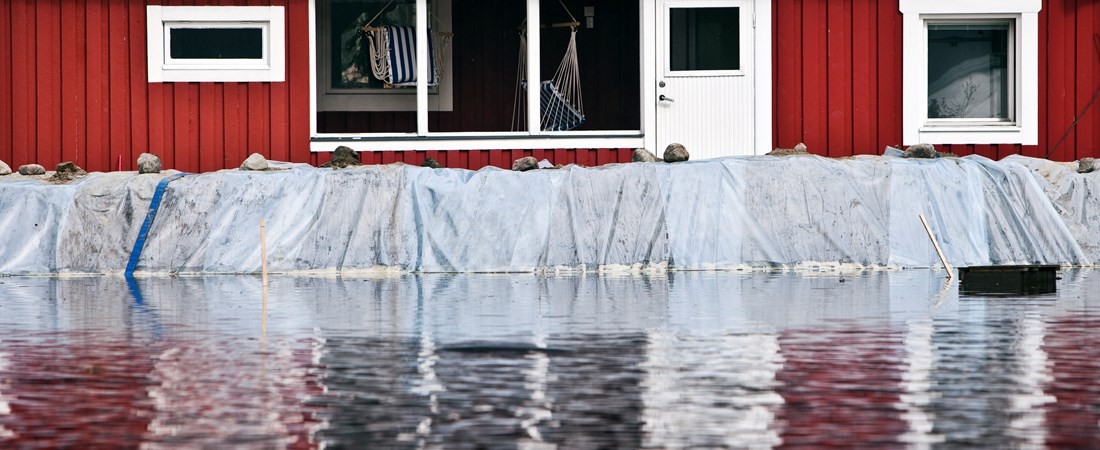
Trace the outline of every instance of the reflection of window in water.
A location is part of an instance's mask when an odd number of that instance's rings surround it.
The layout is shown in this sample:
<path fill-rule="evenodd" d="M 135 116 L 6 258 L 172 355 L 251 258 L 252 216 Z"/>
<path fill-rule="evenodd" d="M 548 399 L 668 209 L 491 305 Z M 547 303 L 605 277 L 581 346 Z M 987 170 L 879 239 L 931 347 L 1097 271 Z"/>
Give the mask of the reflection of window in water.
<path fill-rule="evenodd" d="M 369 44 L 365 34 L 359 28 L 369 23 L 373 27 L 394 26 L 416 26 L 416 3 L 402 3 L 398 1 L 382 0 L 334 0 L 331 6 L 330 20 L 331 40 L 333 55 L 331 59 L 331 79 L 333 88 L 386 88 L 386 83 L 376 78 L 372 73 L 370 66 Z M 428 10 L 432 10 L 433 2 L 428 1 Z"/>
<path fill-rule="evenodd" d="M 1009 48 L 1010 22 L 928 24 L 928 119 L 965 118 L 1010 120 L 1009 69 Z"/>

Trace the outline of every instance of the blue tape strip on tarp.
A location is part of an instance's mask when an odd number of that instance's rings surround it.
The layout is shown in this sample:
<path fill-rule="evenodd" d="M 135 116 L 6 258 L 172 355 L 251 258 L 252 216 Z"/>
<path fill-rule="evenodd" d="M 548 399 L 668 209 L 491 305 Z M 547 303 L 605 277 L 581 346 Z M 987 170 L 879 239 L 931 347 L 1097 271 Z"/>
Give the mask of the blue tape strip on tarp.
<path fill-rule="evenodd" d="M 141 228 L 133 249 L 125 271 L 125 277 L 131 277 L 136 267 L 156 214 L 162 201 L 164 192 L 168 184 L 173 181 L 189 174 L 190 173 L 179 173 L 166 178 L 160 181 L 156 188 L 144 222 Z"/>

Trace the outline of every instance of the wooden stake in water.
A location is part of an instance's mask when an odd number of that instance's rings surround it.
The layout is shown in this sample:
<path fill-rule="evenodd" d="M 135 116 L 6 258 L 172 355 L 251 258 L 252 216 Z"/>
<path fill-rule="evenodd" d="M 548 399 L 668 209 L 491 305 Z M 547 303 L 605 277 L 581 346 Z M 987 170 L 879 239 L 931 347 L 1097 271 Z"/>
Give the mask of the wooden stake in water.
<path fill-rule="evenodd" d="M 266 247 L 266 227 L 265 222 L 262 218 L 260 221 L 261 247 L 262 271 L 262 279 L 263 285 L 265 288 L 268 284 L 267 280 Z"/>
<path fill-rule="evenodd" d="M 266 258 L 266 226 L 265 221 L 261 218 L 260 223 L 261 252 L 262 266 L 262 332 L 266 337 L 266 316 L 268 293 L 268 282 Z"/>
<path fill-rule="evenodd" d="M 953 279 L 954 275 L 952 270 L 947 261 L 936 238 L 932 232 L 923 214 L 917 214 L 935 248 L 936 251 L 943 265 L 947 272 L 948 279 Z"/>

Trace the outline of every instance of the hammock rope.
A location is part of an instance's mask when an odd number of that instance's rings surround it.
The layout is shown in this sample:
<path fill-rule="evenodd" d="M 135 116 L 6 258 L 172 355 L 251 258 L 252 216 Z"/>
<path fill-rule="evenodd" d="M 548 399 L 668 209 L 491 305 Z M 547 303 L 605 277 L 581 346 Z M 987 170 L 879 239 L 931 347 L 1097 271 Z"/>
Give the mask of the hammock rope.
<path fill-rule="evenodd" d="M 585 120 L 576 42 L 577 27 L 571 27 L 570 36 L 565 53 L 552 79 L 540 83 L 540 103 L 541 111 L 540 126 L 543 131 L 567 131 L 578 128 Z M 515 98 L 512 119 L 512 131 L 521 131 L 526 127 L 526 97 L 525 93 L 527 88 L 526 63 L 527 48 L 526 31 L 520 34 L 520 49 Z M 566 7 L 566 11 L 572 19 L 571 15 Z"/>
<path fill-rule="evenodd" d="M 577 61 L 576 28 L 572 28 L 570 38 L 566 52 L 552 80 L 552 86 L 543 86 L 543 98 L 547 95 L 547 87 L 556 88 L 556 98 L 561 98 L 562 102 L 550 101 L 557 109 L 543 112 L 542 124 L 543 130 L 566 131 L 578 127 L 584 122 L 582 93 L 580 82 L 579 66 Z M 548 100 L 543 99 L 544 109 Z"/>

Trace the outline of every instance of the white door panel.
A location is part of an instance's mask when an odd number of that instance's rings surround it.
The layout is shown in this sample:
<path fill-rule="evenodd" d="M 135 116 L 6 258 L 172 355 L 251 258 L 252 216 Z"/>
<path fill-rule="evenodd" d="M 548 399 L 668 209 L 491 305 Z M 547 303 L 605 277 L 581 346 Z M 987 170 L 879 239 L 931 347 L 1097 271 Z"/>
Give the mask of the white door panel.
<path fill-rule="evenodd" d="M 686 146 L 693 159 L 754 154 L 755 118 L 753 9 L 752 0 L 662 0 L 659 4 L 657 34 L 658 58 L 656 96 L 658 154 L 670 143 L 677 142 Z"/>

